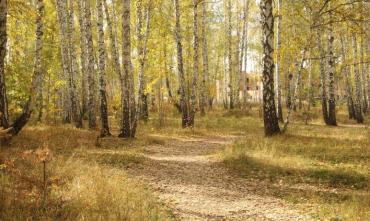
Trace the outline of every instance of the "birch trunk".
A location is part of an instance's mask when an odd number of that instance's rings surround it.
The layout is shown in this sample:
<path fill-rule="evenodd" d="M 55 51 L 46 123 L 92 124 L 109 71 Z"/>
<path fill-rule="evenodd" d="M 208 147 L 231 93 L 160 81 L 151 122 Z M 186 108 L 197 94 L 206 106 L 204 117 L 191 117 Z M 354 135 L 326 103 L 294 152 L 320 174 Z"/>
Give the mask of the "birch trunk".
<path fill-rule="evenodd" d="M 100 137 L 103 137 L 111 135 L 109 129 L 107 100 L 106 83 L 105 62 L 106 56 L 104 34 L 104 26 L 103 7 L 102 0 L 97 0 L 97 15 L 98 37 L 99 57 L 98 61 L 99 77 L 100 89 L 99 87 L 100 95 L 100 108 L 101 126 Z"/>
<path fill-rule="evenodd" d="M 353 61 L 354 65 L 353 66 L 355 77 L 355 107 L 356 119 L 358 123 L 363 123 L 364 121 L 363 115 L 362 112 L 362 98 L 361 78 L 360 74 L 359 65 L 357 64 L 358 60 L 358 55 L 357 57 L 358 52 L 357 47 L 358 47 L 357 43 L 357 39 L 356 34 L 353 34 L 352 39 L 353 57 Z"/>
<path fill-rule="evenodd" d="M 136 112 L 134 90 L 133 73 L 133 69 L 131 61 L 131 34 L 130 21 L 131 13 L 130 15 L 131 1 L 129 0 L 123 0 L 122 3 L 122 60 L 123 64 L 122 79 L 123 82 L 121 84 L 123 85 L 122 90 L 123 99 L 122 118 L 122 125 L 121 132 L 119 136 L 123 138 L 134 138 L 136 131 Z"/>
<path fill-rule="evenodd" d="M 278 10 L 277 27 L 277 38 L 276 40 L 277 44 L 276 48 L 277 52 L 276 67 L 275 78 L 276 82 L 276 86 L 277 106 L 277 114 L 279 121 L 283 121 L 282 105 L 281 96 L 281 84 L 280 80 L 281 70 L 281 64 L 280 66 L 281 60 L 281 33 L 282 13 L 282 0 L 278 0 L 277 3 Z"/>
<path fill-rule="evenodd" d="M 364 113 L 368 113 L 369 105 L 367 101 L 368 94 L 367 93 L 367 88 L 370 86 L 368 85 L 367 84 L 367 80 L 366 76 L 367 74 L 365 68 L 365 58 L 364 60 L 365 55 L 364 48 L 365 50 L 364 37 L 365 36 L 361 36 L 360 43 L 360 69 L 361 75 L 362 81 L 361 79 L 362 84 L 363 106 L 363 111 Z"/>
<path fill-rule="evenodd" d="M 113 22 L 110 15 L 109 10 L 107 3 L 107 0 L 103 0 L 107 24 L 108 32 L 109 32 L 110 46 L 111 53 L 114 64 L 113 66 L 115 74 L 119 77 L 120 86 L 121 92 L 121 109 L 125 108 L 124 107 L 124 86 L 123 81 L 124 83 L 121 67 L 119 55 L 119 51 L 117 45 L 117 36 L 114 28 L 113 27 Z"/>
<path fill-rule="evenodd" d="M 224 108 L 227 109 L 229 108 L 229 94 L 228 88 L 229 90 L 228 77 L 228 72 L 227 55 L 227 51 L 226 49 L 224 55 L 223 60 L 223 64 L 224 68 L 223 73 L 224 71 L 223 82 L 223 100 Z"/>
<path fill-rule="evenodd" d="M 7 100 L 6 90 L 5 77 L 5 62 L 7 39 L 7 0 L 0 0 L 0 127 L 7 128 L 9 125 L 8 109 Z"/>
<path fill-rule="evenodd" d="M 368 85 L 367 89 L 367 93 L 368 97 L 367 96 L 369 111 L 370 113 L 370 64 L 369 66 L 370 60 L 370 36 L 367 37 L 366 49 L 366 53 L 367 57 L 365 57 L 365 59 L 367 62 L 364 67 L 365 69 L 364 68 L 365 73 L 367 72 L 366 76 L 367 80 L 367 85 Z M 370 25 L 370 22 L 369 23 Z"/>
<path fill-rule="evenodd" d="M 160 75 L 158 85 L 157 83 L 158 99 L 157 97 L 158 101 L 158 123 L 160 128 L 162 128 L 164 126 L 165 122 L 165 116 L 163 106 L 163 102 L 164 104 L 162 89 L 163 79 L 162 75 Z"/>
<path fill-rule="evenodd" d="M 308 98 L 307 100 L 308 104 L 307 111 L 310 111 L 312 106 L 314 106 L 314 92 L 312 76 L 313 72 L 313 64 L 314 66 L 312 59 L 309 60 L 308 83 Z M 310 59 L 311 57 L 312 54 L 310 50 Z"/>
<path fill-rule="evenodd" d="M 228 79 L 229 81 L 228 74 L 228 69 L 229 69 L 227 61 L 228 57 L 228 54 L 227 44 L 225 41 L 225 46 L 223 58 L 223 68 L 224 66 L 223 75 L 223 104 L 225 109 L 228 109 L 229 107 L 229 103 L 228 101 L 229 97 L 228 88 L 229 90 Z M 227 13 L 224 13 L 224 25 L 225 39 L 228 39 L 228 26 L 226 20 L 227 22 Z M 226 4 L 226 1 L 224 1 L 225 3 Z M 224 6 L 226 7 L 226 5 Z"/>
<path fill-rule="evenodd" d="M 335 71 L 334 50 L 334 41 L 333 28 L 331 24 L 329 28 L 328 43 L 328 68 L 329 86 L 328 90 L 329 94 L 328 120 L 327 124 L 333 126 L 337 126 L 336 117 L 336 109 L 335 88 Z M 330 19 L 331 17 L 331 12 L 330 14 Z"/>
<path fill-rule="evenodd" d="M 200 111 L 202 116 L 206 115 L 205 114 L 205 109 L 207 105 L 208 95 L 208 87 L 207 83 L 209 74 L 208 53 L 207 31 L 207 5 L 206 1 L 204 1 L 200 4 L 202 4 L 202 49 L 203 69 L 201 85 L 201 96 Z"/>
<path fill-rule="evenodd" d="M 41 122 L 42 121 L 43 111 L 44 106 L 43 103 L 43 90 L 44 84 L 43 79 L 39 84 L 37 89 L 36 96 L 36 104 L 37 116 L 36 120 L 37 122 Z M 42 70 L 42 72 L 45 72 L 45 70 Z"/>
<path fill-rule="evenodd" d="M 322 108 L 322 112 L 324 120 L 325 123 L 328 124 L 328 110 L 327 91 L 326 87 L 327 81 L 327 77 L 325 67 L 325 52 L 322 45 L 321 29 L 317 29 L 317 44 L 320 54 L 320 71 L 321 91 L 321 96 Z"/>
<path fill-rule="evenodd" d="M 69 85 L 69 78 L 71 74 L 71 63 L 69 55 L 68 34 L 68 18 L 69 16 L 67 12 L 67 1 L 56 0 L 56 7 L 59 26 L 60 47 L 61 53 L 61 58 L 63 73 L 62 79 L 63 79 L 68 83 L 62 89 L 62 98 L 63 120 L 64 123 L 71 123 L 71 105 L 70 92 L 68 87 Z"/>
<path fill-rule="evenodd" d="M 95 93 L 96 89 L 95 80 L 95 58 L 93 42 L 92 30 L 91 17 L 91 12 L 90 1 L 85 1 L 85 6 L 84 11 L 86 26 L 86 36 L 87 46 L 86 44 L 87 50 L 87 60 L 88 74 L 87 78 L 88 84 L 88 116 L 89 128 L 92 129 L 96 128 L 96 116 L 95 109 L 96 97 Z"/>
<path fill-rule="evenodd" d="M 235 53 L 235 75 L 236 73 L 235 80 L 235 84 L 236 82 L 234 93 L 234 106 L 239 107 L 240 103 L 240 91 L 241 71 L 241 57 L 242 51 L 241 46 L 242 48 L 241 32 L 240 27 L 241 29 L 240 21 L 241 23 L 240 16 L 240 4 L 238 1 L 236 4 L 236 17 L 237 15 L 236 24 L 236 41 L 235 46 L 236 44 Z"/>
<path fill-rule="evenodd" d="M 81 99 L 82 107 L 81 112 L 81 116 L 83 119 L 88 109 L 87 105 L 88 101 L 88 95 L 87 97 L 88 89 L 88 68 L 87 63 L 88 65 L 87 56 L 87 49 L 86 44 L 87 46 L 86 33 L 86 25 L 84 9 L 85 8 L 83 0 L 79 0 L 77 1 L 79 14 L 78 16 L 80 32 L 80 47 L 81 51 L 80 55 L 81 67 L 82 78 L 81 79 Z"/>
<path fill-rule="evenodd" d="M 311 110 L 311 106 L 313 105 L 314 94 L 312 82 L 312 78 L 313 64 L 312 60 L 310 59 L 309 62 L 308 78 L 308 82 L 307 99 L 308 104 L 307 107 L 307 115 L 310 110 Z M 309 54 L 311 55 L 311 53 Z M 309 57 L 311 58 L 311 56 Z"/>
<path fill-rule="evenodd" d="M 199 72 L 199 43 L 198 22 L 198 0 L 193 0 L 193 75 L 191 84 L 189 85 L 190 89 L 190 104 L 189 121 L 189 125 L 190 127 L 194 127 L 195 120 L 196 106 L 196 101 L 197 83 Z"/>
<path fill-rule="evenodd" d="M 290 72 L 290 71 L 289 69 L 286 79 L 287 77 L 286 82 L 286 108 L 290 108 L 292 102 L 291 102 L 292 100 L 291 95 L 292 95 L 291 91 L 292 85 L 293 76 Z"/>
<path fill-rule="evenodd" d="M 355 111 L 353 99 L 353 92 L 352 85 L 349 68 L 347 64 L 346 65 L 347 60 L 346 51 L 347 51 L 346 44 L 345 40 L 343 36 L 341 36 L 341 49 L 343 61 L 342 60 L 344 67 L 343 65 L 342 71 L 345 77 L 346 85 L 347 105 L 348 109 L 349 119 L 354 119 L 355 117 Z"/>
<path fill-rule="evenodd" d="M 147 46 L 149 37 L 150 29 L 150 24 L 151 8 L 150 4 L 147 8 L 145 18 L 146 16 L 146 28 L 144 34 L 143 25 L 144 16 L 143 13 L 143 4 L 141 0 L 137 0 L 137 19 L 138 20 L 137 27 L 138 51 L 139 63 L 138 90 L 138 101 L 137 112 L 139 119 L 144 119 L 142 120 L 147 121 L 149 116 L 148 109 L 148 96 L 146 90 L 145 92 L 146 85 L 145 70 L 145 66 L 147 54 Z"/>
<path fill-rule="evenodd" d="M 179 113 L 182 113 L 181 105 L 176 101 L 174 97 L 172 92 L 170 83 L 170 79 L 168 75 L 167 55 L 167 47 L 165 42 L 164 41 L 163 48 L 163 61 L 165 76 L 165 82 L 167 90 L 167 93 L 171 103 L 175 106 Z"/>
<path fill-rule="evenodd" d="M 304 65 L 306 53 L 306 49 L 304 49 L 302 53 L 302 56 L 301 61 L 298 66 L 297 69 L 297 77 L 295 85 L 293 91 L 292 101 L 288 111 L 282 132 L 285 132 L 287 129 L 288 125 L 290 122 L 290 118 L 292 110 L 295 105 L 299 90 L 301 85 L 302 77 L 302 72 Z"/>
<path fill-rule="evenodd" d="M 248 61 L 248 42 L 249 22 L 249 5 L 250 1 L 249 0 L 245 0 L 245 8 L 243 21 L 244 35 L 244 54 L 244 66 L 243 85 L 243 109 L 246 109 L 248 98 L 247 99 L 248 93 L 247 77 Z"/>
<path fill-rule="evenodd" d="M 274 51 L 273 47 L 274 37 L 274 24 L 273 9 L 272 0 L 261 0 L 260 5 L 261 10 L 262 26 L 262 34 L 263 56 L 263 74 L 262 72 L 263 80 L 263 111 L 265 134 L 267 136 L 271 136 L 280 133 L 280 129 L 276 112 L 274 93 L 274 64 L 273 57 Z"/>
<path fill-rule="evenodd" d="M 229 88 L 230 92 L 229 108 L 232 109 L 234 108 L 234 99 L 233 80 L 233 61 L 232 57 L 233 53 L 232 48 L 232 9 L 231 0 L 228 0 L 227 10 L 228 12 L 228 34 L 227 38 L 228 46 L 228 64 L 229 84 Z"/>
<path fill-rule="evenodd" d="M 82 120 L 81 116 L 76 84 L 76 79 L 78 74 L 76 53 L 76 49 L 74 39 L 74 35 L 75 31 L 74 26 L 74 13 L 73 0 L 70 0 L 69 3 L 67 22 L 68 27 L 67 30 L 67 38 L 69 55 L 70 63 L 70 68 L 68 81 L 69 85 L 68 84 L 70 98 L 71 110 L 71 116 L 74 123 L 77 128 L 81 128 L 82 126 Z"/>
<path fill-rule="evenodd" d="M 189 111 L 187 106 L 186 87 L 185 88 L 186 83 L 184 71 L 183 56 L 182 36 L 181 31 L 181 15 L 179 3 L 179 0 L 174 0 L 175 14 L 176 19 L 175 24 L 175 36 L 177 52 L 177 64 L 179 79 L 180 89 L 179 87 L 180 95 L 180 104 L 182 111 L 182 127 L 185 128 L 189 126 Z"/>

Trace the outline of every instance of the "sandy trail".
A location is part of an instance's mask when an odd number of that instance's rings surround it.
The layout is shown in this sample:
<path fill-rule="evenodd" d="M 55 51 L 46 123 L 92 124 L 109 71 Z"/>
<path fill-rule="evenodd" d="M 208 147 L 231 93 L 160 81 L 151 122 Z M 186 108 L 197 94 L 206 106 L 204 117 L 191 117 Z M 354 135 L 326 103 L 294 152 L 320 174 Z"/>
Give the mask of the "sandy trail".
<path fill-rule="evenodd" d="M 163 145 L 150 146 L 146 148 L 146 155 L 150 160 L 142 165 L 128 168 L 128 173 L 133 176 L 142 180 L 146 183 L 153 187 L 160 197 L 173 211 L 177 220 L 279 220 L 283 221 L 292 220 L 310 220 L 310 218 L 300 213 L 291 206 L 278 199 L 269 196 L 265 196 L 257 193 L 262 184 L 257 181 L 253 181 L 234 176 L 225 168 L 217 157 L 212 156 L 220 151 L 228 144 L 233 141 L 236 137 L 227 136 L 219 137 L 197 139 L 191 138 L 182 139 L 178 138 L 169 140 Z"/>

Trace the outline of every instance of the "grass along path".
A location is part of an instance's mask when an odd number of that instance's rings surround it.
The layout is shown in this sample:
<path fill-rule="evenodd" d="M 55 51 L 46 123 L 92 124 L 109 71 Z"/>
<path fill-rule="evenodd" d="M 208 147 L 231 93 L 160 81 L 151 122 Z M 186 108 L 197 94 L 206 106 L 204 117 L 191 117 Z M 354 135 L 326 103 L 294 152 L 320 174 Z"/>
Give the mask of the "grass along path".
<path fill-rule="evenodd" d="M 143 164 L 128 168 L 127 171 L 130 175 L 143 180 L 151 185 L 163 201 L 164 200 L 172 208 L 176 218 L 180 220 L 310 220 L 309 217 L 301 214 L 291 206 L 276 198 L 262 194 L 261 190 L 261 183 L 252 181 L 235 176 L 230 175 L 230 173 L 224 166 L 220 158 L 215 155 L 224 149 L 226 144 L 227 145 L 234 141 L 236 137 L 232 136 L 225 136 L 221 137 L 193 138 L 185 138 L 175 137 L 171 139 L 160 137 L 167 140 L 164 144 L 147 146 L 144 151 L 148 160 Z"/>
<path fill-rule="evenodd" d="M 294 120 L 286 134 L 270 138 L 263 137 L 262 121 L 257 111 L 246 113 L 217 111 L 209 113 L 209 117 L 199 118 L 195 130 L 182 130 L 178 116 L 166 118 L 165 127 L 157 127 L 155 119 L 141 126 L 137 139 L 125 140 L 114 137 L 104 138 L 98 142 L 96 138 L 98 132 L 75 129 L 70 126 L 57 127 L 41 125 L 26 128 L 7 148 L 0 148 L 0 220 L 19 220 L 54 220 L 59 217 L 68 220 L 122 220 L 122 216 L 127 220 L 173 220 L 172 211 L 178 220 L 309 220 L 308 213 L 315 220 L 369 220 L 370 136 L 368 125 L 361 126 L 347 120 L 343 114 L 338 115 L 341 123 L 337 128 L 323 126 L 317 118 L 310 121 L 310 125 L 305 125 L 300 115 L 293 115 Z M 36 150 L 45 146 L 49 148 L 53 156 L 47 167 L 48 178 L 46 211 L 43 201 L 42 163 L 38 162 L 34 163 L 25 157 L 25 153 Z"/>
<path fill-rule="evenodd" d="M 222 155 L 225 164 L 233 174 L 247 179 L 265 183 L 268 194 L 298 205 L 304 208 L 311 207 L 312 215 L 315 220 L 342 220 L 355 221 L 370 220 L 370 148 L 369 130 L 366 126 L 353 124 L 342 124 L 337 127 L 328 127 L 316 122 L 308 126 L 301 123 L 292 124 L 287 134 L 265 139 L 262 134 L 252 130 L 241 139 L 226 148 Z"/>

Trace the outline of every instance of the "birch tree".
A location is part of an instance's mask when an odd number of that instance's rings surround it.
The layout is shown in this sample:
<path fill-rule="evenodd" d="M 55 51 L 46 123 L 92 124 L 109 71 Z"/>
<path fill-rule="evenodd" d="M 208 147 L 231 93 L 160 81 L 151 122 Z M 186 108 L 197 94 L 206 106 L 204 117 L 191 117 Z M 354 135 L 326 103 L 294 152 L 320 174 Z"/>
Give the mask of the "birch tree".
<path fill-rule="evenodd" d="M 261 0 L 260 5 L 261 12 L 262 32 L 263 58 L 263 70 L 262 74 L 263 80 L 263 113 L 264 121 L 265 135 L 268 136 L 274 135 L 280 133 L 280 129 L 276 112 L 274 93 L 274 64 L 273 57 L 274 51 L 273 47 L 274 37 L 274 24 L 273 9 L 272 0 Z"/>
<path fill-rule="evenodd" d="M 123 99 L 121 132 L 119 136 L 123 138 L 134 138 L 136 133 L 136 110 L 135 103 L 134 88 L 133 69 L 131 61 L 131 35 L 130 20 L 131 16 L 130 12 L 131 4 L 130 6 L 131 0 L 123 0 L 122 3 L 122 62 L 123 66 L 122 77 L 122 81 L 121 85 L 123 85 L 122 89 L 122 93 Z"/>
<path fill-rule="evenodd" d="M 350 72 L 348 65 L 345 63 L 349 62 L 347 60 L 347 49 L 346 47 L 347 43 L 345 40 L 343 34 L 340 39 L 341 41 L 341 50 L 343 62 L 342 72 L 343 72 L 345 78 L 346 90 L 347 102 L 347 106 L 349 117 L 349 119 L 354 119 L 355 117 L 355 110 L 353 98 L 353 91 L 351 79 Z"/>
<path fill-rule="evenodd" d="M 235 42 L 236 47 L 234 52 L 235 56 L 234 61 L 235 75 L 235 82 L 236 84 L 234 92 L 234 97 L 235 103 L 234 101 L 234 106 L 239 107 L 240 105 L 240 93 L 241 89 L 240 85 L 241 79 L 241 64 L 242 60 L 241 59 L 243 51 L 242 48 L 242 32 L 241 21 L 240 4 L 238 1 L 236 4 L 236 17 L 237 15 L 236 22 L 236 44 Z"/>
<path fill-rule="evenodd" d="M 71 75 L 71 63 L 69 51 L 69 41 L 68 36 L 69 32 L 68 23 L 69 16 L 67 12 L 67 1 L 56 0 L 56 8 L 59 26 L 60 49 L 61 55 L 61 61 L 63 72 L 63 78 L 68 84 L 65 85 L 62 90 L 63 95 L 62 99 L 63 105 L 63 120 L 66 124 L 71 122 L 71 105 L 70 92 L 68 86 L 69 86 L 69 79 Z"/>
<path fill-rule="evenodd" d="M 335 89 L 335 71 L 334 50 L 334 42 L 333 27 L 330 23 L 329 27 L 328 40 L 328 68 L 329 86 L 328 90 L 329 94 L 328 118 L 327 125 L 335 126 L 337 125 L 336 118 L 336 110 Z M 330 12 L 330 22 L 332 22 L 332 16 Z"/>
<path fill-rule="evenodd" d="M 352 38 L 353 58 L 354 63 L 353 66 L 355 81 L 355 107 L 356 119 L 358 123 L 362 123 L 364 122 L 362 105 L 362 90 L 361 77 L 358 63 L 358 51 L 357 38 L 356 33 L 353 33 Z"/>
<path fill-rule="evenodd" d="M 367 85 L 368 85 L 367 89 L 367 93 L 368 97 L 367 96 L 369 111 L 370 113 L 370 64 L 369 66 L 370 60 L 370 36 L 367 36 L 367 43 L 365 44 L 366 46 L 366 55 L 368 55 L 364 58 L 368 60 L 367 61 L 364 65 L 364 72 L 368 74 L 366 75 L 367 79 Z M 369 24 L 370 24 L 369 20 L 368 23 Z"/>
<path fill-rule="evenodd" d="M 205 115 L 205 109 L 207 105 L 208 96 L 208 92 L 207 88 L 208 88 L 207 82 L 209 78 L 209 73 L 208 52 L 207 30 L 208 25 L 207 22 L 207 4 L 206 0 L 201 2 L 202 8 L 202 17 L 201 21 L 202 25 L 202 52 L 203 66 L 202 75 L 200 101 L 201 99 L 200 105 L 200 109 L 201 115 Z"/>
<path fill-rule="evenodd" d="M 300 87 L 301 87 L 302 77 L 302 72 L 304 67 L 304 63 L 306 59 L 306 50 L 308 49 L 304 49 L 302 52 L 302 57 L 300 62 L 298 63 L 297 64 L 297 73 L 296 82 L 294 86 L 292 98 L 292 100 L 290 104 L 286 118 L 283 129 L 281 130 L 284 132 L 286 131 L 289 123 L 290 123 L 290 119 L 291 113 L 295 105 Z"/>
<path fill-rule="evenodd" d="M 151 8 L 151 2 L 149 2 L 144 13 L 142 0 L 138 0 L 137 3 L 137 29 L 138 51 L 139 68 L 138 83 L 138 102 L 137 113 L 139 118 L 147 121 L 149 116 L 148 105 L 148 96 L 146 90 L 145 92 L 146 86 L 145 67 L 147 56 L 147 48 L 150 30 Z M 146 17 L 145 32 L 143 27 L 144 25 L 143 21 Z"/>
<path fill-rule="evenodd" d="M 243 87 L 243 109 L 245 109 L 247 104 L 248 89 L 247 80 L 248 59 L 248 43 L 249 23 L 249 10 L 250 0 L 245 0 L 244 3 L 244 7 L 243 26 L 243 49 L 242 47 L 244 58 L 244 64 Z"/>
<path fill-rule="evenodd" d="M 81 0 L 77 0 L 78 10 L 79 12 L 78 16 L 80 35 L 80 47 L 81 53 L 80 51 L 81 72 L 82 73 L 81 80 L 81 101 L 82 105 L 81 112 L 82 118 L 84 117 L 88 109 L 87 105 L 88 101 L 88 95 L 87 95 L 89 90 L 88 87 L 88 66 L 87 55 L 87 51 L 86 26 L 86 22 L 85 9 L 84 11 L 85 5 L 85 1 Z"/>
<path fill-rule="evenodd" d="M 67 34 L 68 48 L 70 64 L 70 69 L 68 79 L 68 83 L 69 95 L 71 107 L 71 116 L 74 123 L 77 128 L 82 128 L 82 119 L 80 113 L 80 108 L 77 90 L 76 81 L 78 75 L 77 60 L 75 43 L 74 38 L 75 31 L 74 24 L 74 7 L 73 0 L 69 0 L 67 23 L 68 27 L 67 28 Z"/>
<path fill-rule="evenodd" d="M 175 16 L 175 29 L 174 29 L 176 45 L 177 55 L 177 66 L 179 78 L 179 84 L 180 104 L 182 112 L 182 127 L 185 128 L 189 126 L 189 110 L 187 104 L 188 102 L 186 94 L 186 88 L 183 58 L 183 47 L 182 43 L 181 24 L 181 13 L 180 9 L 179 0 L 174 0 Z"/>
<path fill-rule="evenodd" d="M 193 127 L 195 123 L 196 103 L 197 82 L 199 73 L 199 42 L 198 23 L 198 19 L 199 15 L 198 8 L 199 0 L 193 0 L 193 75 L 191 85 L 189 85 L 190 89 L 190 105 L 189 115 L 188 126 Z"/>
<path fill-rule="evenodd" d="M 123 103 L 124 103 L 123 99 L 124 97 L 124 87 L 123 82 L 124 82 L 122 74 L 121 65 L 119 55 L 119 51 L 117 45 L 117 34 L 114 29 L 113 26 L 114 25 L 112 19 L 110 15 L 109 10 L 107 3 L 107 0 L 103 0 L 104 7 L 107 24 L 108 32 L 109 32 L 110 46 L 111 54 L 113 61 L 113 69 L 116 75 L 118 76 L 120 84 L 121 90 L 121 108 L 123 108 Z"/>
<path fill-rule="evenodd" d="M 0 0 L 0 127 L 7 128 L 9 125 L 8 109 L 7 102 L 6 90 L 5 77 L 5 59 L 7 48 L 6 49 L 7 41 L 7 0 Z"/>
<path fill-rule="evenodd" d="M 84 7 L 85 23 L 85 27 L 86 27 L 85 31 L 86 36 L 87 60 L 88 74 L 87 78 L 88 84 L 88 105 L 87 103 L 88 109 L 88 126 L 92 129 L 96 127 L 96 116 L 95 109 L 96 97 L 95 93 L 96 89 L 95 80 L 95 56 L 93 42 L 92 29 L 91 14 L 91 10 L 90 1 L 85 1 Z"/>
<path fill-rule="evenodd" d="M 229 98 L 230 96 L 229 103 L 229 108 L 232 109 L 234 108 L 234 97 L 233 80 L 234 82 L 233 76 L 234 72 L 233 71 L 233 62 L 232 55 L 233 57 L 232 43 L 233 45 L 232 38 L 232 7 L 231 0 L 228 0 L 227 6 L 228 22 L 227 40 L 228 48 L 228 65 L 229 85 L 229 94 L 230 92 Z"/>
<path fill-rule="evenodd" d="M 320 74 L 321 90 L 321 94 L 322 112 L 324 120 L 325 123 L 328 124 L 328 110 L 327 91 L 327 76 L 325 68 L 325 52 L 323 47 L 322 44 L 321 28 L 318 28 L 317 31 L 316 35 L 317 39 L 317 45 L 320 55 Z"/>
<path fill-rule="evenodd" d="M 281 88 L 280 76 L 281 70 L 281 64 L 280 66 L 281 58 L 281 37 L 282 9 L 282 0 L 278 0 L 277 3 L 278 16 L 277 17 L 277 28 L 276 26 L 277 33 L 276 40 L 277 44 L 276 48 L 277 52 L 276 67 L 275 77 L 277 102 L 277 115 L 279 120 L 281 121 L 283 120 L 282 107 Z"/>
<path fill-rule="evenodd" d="M 365 50 L 364 37 L 365 36 L 361 35 L 360 42 L 360 64 L 359 66 L 361 74 L 362 83 L 363 107 L 363 111 L 364 113 L 368 113 L 369 111 L 369 105 L 367 100 L 368 94 L 367 95 L 369 85 L 367 85 L 367 76 L 369 75 L 366 70 L 365 67 Z"/>
<path fill-rule="evenodd" d="M 104 30 L 104 24 L 103 7 L 102 0 L 97 0 L 97 15 L 98 23 L 97 21 L 98 31 L 98 44 L 99 50 L 98 48 L 99 54 L 98 65 L 99 73 L 99 77 L 100 89 L 99 87 L 100 95 L 100 108 L 101 128 L 100 137 L 103 137 L 111 135 L 109 129 L 107 100 L 106 83 L 106 73 L 105 67 L 106 53 L 104 35 L 105 37 Z"/>

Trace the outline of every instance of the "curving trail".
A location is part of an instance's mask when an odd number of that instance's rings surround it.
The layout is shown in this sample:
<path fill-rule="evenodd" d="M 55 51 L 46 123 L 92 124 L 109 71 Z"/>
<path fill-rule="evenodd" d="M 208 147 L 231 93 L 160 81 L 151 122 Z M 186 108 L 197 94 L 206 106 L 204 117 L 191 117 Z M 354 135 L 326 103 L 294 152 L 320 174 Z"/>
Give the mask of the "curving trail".
<path fill-rule="evenodd" d="M 146 147 L 146 155 L 149 159 L 147 163 L 133 167 L 127 169 L 128 173 L 133 176 L 142 180 L 150 185 L 158 193 L 160 197 L 173 211 L 177 220 L 279 220 L 283 221 L 292 220 L 311 220 L 308 216 L 301 214 L 291 206 L 278 199 L 258 193 L 262 184 L 257 181 L 249 180 L 233 176 L 222 164 L 222 163 L 215 155 L 236 138 L 231 136 L 217 137 L 196 139 L 192 138 L 172 138 L 163 145 L 158 145 Z"/>

